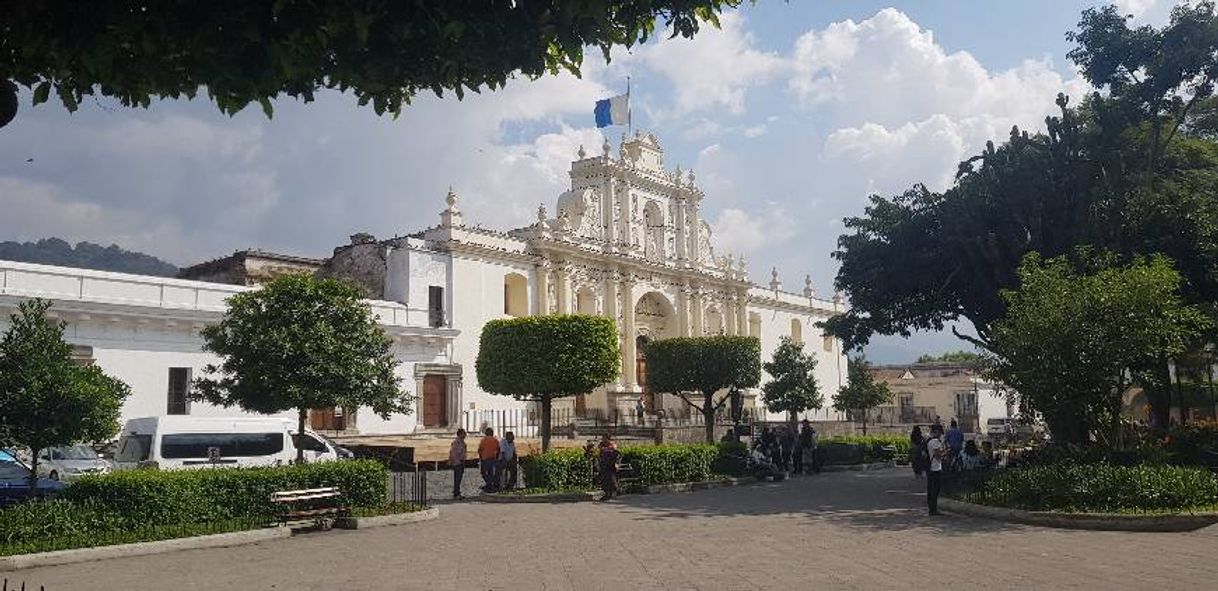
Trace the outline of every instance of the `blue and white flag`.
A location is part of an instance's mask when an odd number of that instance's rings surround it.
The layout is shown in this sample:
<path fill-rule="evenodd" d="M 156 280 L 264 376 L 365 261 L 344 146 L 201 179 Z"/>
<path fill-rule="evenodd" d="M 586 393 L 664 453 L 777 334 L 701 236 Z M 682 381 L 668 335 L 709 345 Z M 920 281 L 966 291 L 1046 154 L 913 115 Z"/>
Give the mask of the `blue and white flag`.
<path fill-rule="evenodd" d="M 629 104 L 629 94 L 625 94 L 606 99 L 600 100 L 596 102 L 594 113 L 597 128 L 601 128 L 613 125 L 627 125 L 630 117 Z"/>

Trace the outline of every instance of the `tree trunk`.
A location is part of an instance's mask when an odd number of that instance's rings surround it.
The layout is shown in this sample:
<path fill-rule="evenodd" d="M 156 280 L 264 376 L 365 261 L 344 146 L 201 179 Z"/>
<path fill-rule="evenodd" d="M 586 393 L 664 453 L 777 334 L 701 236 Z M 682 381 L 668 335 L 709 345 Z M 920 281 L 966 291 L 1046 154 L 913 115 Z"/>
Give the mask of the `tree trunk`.
<path fill-rule="evenodd" d="M 715 443 L 714 433 L 715 421 L 715 406 L 713 400 L 714 392 L 704 395 L 703 404 L 701 408 L 704 418 L 705 435 L 707 443 Z"/>
<path fill-rule="evenodd" d="M 1151 371 L 1155 377 L 1152 384 L 1142 384 L 1144 388 L 1158 434 L 1166 431 L 1170 425 L 1170 408 L 1171 404 L 1170 379 L 1167 363 L 1164 359 L 1163 363 L 1158 363 L 1152 366 Z"/>
<path fill-rule="evenodd" d="M 551 418 L 552 395 L 548 394 L 542 394 L 540 398 L 542 408 L 541 417 L 541 427 L 542 449 L 543 453 L 549 450 L 550 446 L 552 416 Z"/>
<path fill-rule="evenodd" d="M 31 471 L 29 479 L 28 495 L 28 499 L 32 500 L 36 497 L 37 491 L 37 473 L 39 454 L 42 449 L 31 449 L 32 456 L 31 459 Z"/>
<path fill-rule="evenodd" d="M 865 437 L 867 434 L 867 411 L 865 408 L 862 412 L 862 422 L 861 420 L 862 428 L 862 433 Z"/>
<path fill-rule="evenodd" d="M 302 440 L 305 432 L 306 422 L 308 413 L 308 409 L 304 408 L 298 408 L 298 429 L 297 433 L 298 439 Z M 296 464 L 304 464 L 304 458 L 303 447 L 296 445 Z"/>

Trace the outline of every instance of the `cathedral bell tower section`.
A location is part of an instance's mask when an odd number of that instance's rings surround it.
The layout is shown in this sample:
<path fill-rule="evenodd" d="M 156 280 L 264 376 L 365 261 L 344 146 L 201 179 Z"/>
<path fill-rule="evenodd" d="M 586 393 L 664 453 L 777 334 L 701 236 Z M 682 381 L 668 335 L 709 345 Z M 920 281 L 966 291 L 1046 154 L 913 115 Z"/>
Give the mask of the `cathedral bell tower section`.
<path fill-rule="evenodd" d="M 632 137 L 623 136 L 616 152 L 606 139 L 598 156 L 590 156 L 582 146 L 570 170 L 571 188 L 560 197 L 554 226 L 569 231 L 571 239 L 587 243 L 596 243 L 601 251 L 641 257 L 658 264 L 686 268 L 714 267 L 716 263 L 709 247 L 709 227 L 702 220 L 698 210 L 704 193 L 695 186 L 693 172 L 666 170 L 663 150 L 654 134 L 637 132 Z"/>

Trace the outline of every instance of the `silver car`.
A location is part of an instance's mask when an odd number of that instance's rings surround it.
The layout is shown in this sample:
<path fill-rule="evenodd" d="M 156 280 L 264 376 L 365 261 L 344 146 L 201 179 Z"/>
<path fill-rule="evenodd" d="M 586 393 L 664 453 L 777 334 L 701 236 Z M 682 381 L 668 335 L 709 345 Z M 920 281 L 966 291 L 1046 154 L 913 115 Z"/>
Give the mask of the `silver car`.
<path fill-rule="evenodd" d="M 39 476 L 65 482 L 69 482 L 81 476 L 89 474 L 105 474 L 111 470 L 111 464 L 101 457 L 89 445 L 79 445 L 52 447 L 40 452 L 37 469 Z"/>

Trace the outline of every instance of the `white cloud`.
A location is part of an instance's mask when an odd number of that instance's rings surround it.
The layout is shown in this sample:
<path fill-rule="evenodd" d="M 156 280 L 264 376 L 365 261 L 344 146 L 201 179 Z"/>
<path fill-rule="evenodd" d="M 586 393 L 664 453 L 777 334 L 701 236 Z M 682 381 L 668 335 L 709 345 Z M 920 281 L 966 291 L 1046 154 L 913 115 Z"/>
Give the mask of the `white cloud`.
<path fill-rule="evenodd" d="M 791 217 L 777 204 L 769 203 L 762 206 L 760 212 L 731 208 L 722 209 L 714 220 L 709 222 L 712 229 L 716 251 L 721 254 L 730 253 L 738 257 L 743 254 L 751 259 L 758 253 L 774 247 L 795 236 L 797 227 Z"/>
<path fill-rule="evenodd" d="M 637 61 L 666 77 L 673 85 L 676 113 L 680 115 L 713 107 L 722 107 L 737 115 L 745 113 L 745 94 L 747 89 L 763 83 L 780 74 L 786 67 L 786 61 L 777 54 L 756 49 L 754 36 L 745 29 L 746 20 L 738 12 L 726 13 L 720 18 L 721 28 L 704 27 L 692 40 L 680 37 L 664 39 L 653 45 L 645 45 L 623 62 Z"/>
<path fill-rule="evenodd" d="M 903 13 L 890 7 L 861 22 L 843 21 L 803 35 L 796 43 L 791 90 L 810 108 L 830 113 L 839 126 L 825 138 L 825 157 L 833 166 L 854 168 L 866 181 L 868 190 L 895 191 L 922 180 L 934 189 L 944 189 L 950 182 L 959 161 L 981 148 L 987 139 L 1003 140 L 1014 124 L 1026 129 L 1042 129 L 1045 116 L 1058 110 L 1053 101 L 1059 91 L 1080 99 L 1089 88 L 1079 76 L 1066 79 L 1048 61 L 1026 60 L 1017 67 L 1001 72 L 991 72 L 966 51 L 949 53 L 936 43 L 933 36 Z"/>

